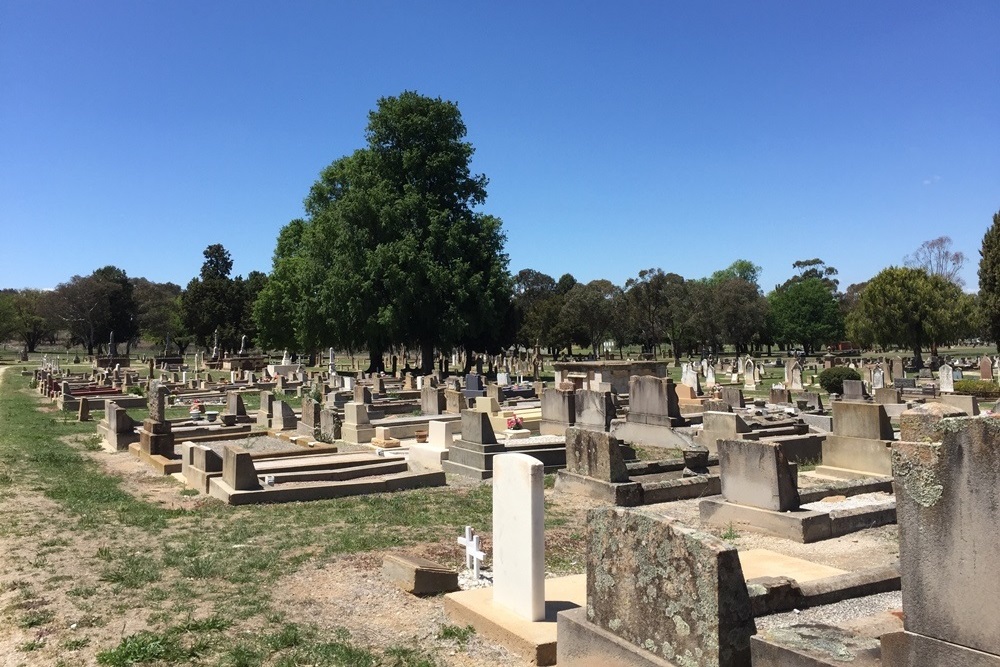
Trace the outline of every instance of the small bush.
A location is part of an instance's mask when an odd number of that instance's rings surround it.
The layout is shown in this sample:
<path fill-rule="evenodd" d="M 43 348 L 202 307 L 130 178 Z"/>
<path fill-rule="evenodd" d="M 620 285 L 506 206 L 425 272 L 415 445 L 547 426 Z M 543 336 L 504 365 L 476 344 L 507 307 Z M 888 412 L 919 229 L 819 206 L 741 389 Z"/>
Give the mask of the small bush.
<path fill-rule="evenodd" d="M 1000 398 L 1000 385 L 988 380 L 964 379 L 953 382 L 955 393 L 975 396 L 979 398 L 990 399 L 995 399 Z"/>
<path fill-rule="evenodd" d="M 822 388 L 829 393 L 843 394 L 843 382 L 846 380 L 861 380 L 860 374 L 855 370 L 848 367 L 840 366 L 826 369 L 820 373 L 818 380 Z"/>

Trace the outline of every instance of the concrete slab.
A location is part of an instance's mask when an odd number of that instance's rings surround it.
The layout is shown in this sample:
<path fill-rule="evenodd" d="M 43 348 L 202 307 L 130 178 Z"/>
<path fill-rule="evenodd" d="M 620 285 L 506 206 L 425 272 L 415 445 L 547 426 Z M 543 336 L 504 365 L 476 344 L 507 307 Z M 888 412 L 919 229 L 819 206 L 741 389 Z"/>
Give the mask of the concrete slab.
<path fill-rule="evenodd" d="M 552 665 L 556 664 L 557 612 L 586 606 L 586 574 L 545 579 L 545 620 L 532 622 L 526 621 L 508 610 L 493 603 L 493 589 L 488 587 L 447 594 L 444 598 L 445 611 L 460 624 L 472 624 L 477 632 L 501 644 L 536 665 Z"/>
<path fill-rule="evenodd" d="M 784 576 L 795 580 L 800 583 L 846 574 L 846 571 L 764 549 L 739 550 L 739 556 L 744 575 L 747 580 L 762 577 L 773 577 Z"/>

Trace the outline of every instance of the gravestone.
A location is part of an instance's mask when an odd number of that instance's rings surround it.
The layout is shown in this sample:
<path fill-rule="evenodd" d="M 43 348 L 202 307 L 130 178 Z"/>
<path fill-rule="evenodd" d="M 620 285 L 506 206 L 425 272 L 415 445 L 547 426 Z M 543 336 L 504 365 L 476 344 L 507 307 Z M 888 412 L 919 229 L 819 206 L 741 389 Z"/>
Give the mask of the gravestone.
<path fill-rule="evenodd" d="M 791 379 L 790 390 L 802 390 L 803 388 L 802 368 L 800 364 L 796 362 L 791 369 Z"/>
<path fill-rule="evenodd" d="M 479 444 L 497 444 L 496 436 L 491 422 L 489 413 L 481 411 L 471 410 L 463 410 L 461 422 L 461 439 L 467 442 Z"/>
<path fill-rule="evenodd" d="M 780 444 L 766 441 L 748 440 L 719 440 L 717 444 L 723 497 L 727 502 L 781 512 L 797 509 L 800 504 L 797 486 L 797 468 L 789 464 Z"/>
<path fill-rule="evenodd" d="M 743 361 L 744 385 L 743 389 L 751 391 L 756 390 L 757 378 L 757 368 L 753 358 L 748 357 Z"/>
<path fill-rule="evenodd" d="M 246 417 L 247 413 L 241 392 L 229 391 L 226 394 L 227 403 L 226 414 Z"/>
<path fill-rule="evenodd" d="M 444 390 L 425 383 L 421 390 L 421 412 L 426 415 L 440 415 L 444 413 L 446 406 L 446 400 L 444 394 Z"/>
<path fill-rule="evenodd" d="M 717 383 L 716 372 L 714 366 L 708 365 L 706 372 L 706 387 L 710 388 L 714 387 Z"/>
<path fill-rule="evenodd" d="M 992 359 L 988 356 L 983 356 L 980 362 L 980 376 L 982 380 L 988 381 L 992 381 L 994 372 Z"/>
<path fill-rule="evenodd" d="M 903 379 L 906 377 L 905 372 L 904 366 L 902 358 L 897 357 L 892 360 L 892 369 L 891 369 L 893 380 Z"/>
<path fill-rule="evenodd" d="M 954 393 L 954 379 L 953 370 L 951 366 L 947 364 L 943 364 L 939 366 L 939 387 L 941 392 L 946 393 Z"/>
<path fill-rule="evenodd" d="M 285 401 L 275 401 L 275 413 L 273 417 L 272 426 L 275 430 L 295 430 L 297 426 L 297 419 L 293 409 L 289 403 Z"/>
<path fill-rule="evenodd" d="M 541 415 L 540 428 L 541 435 L 563 435 L 566 429 L 575 424 L 576 414 L 576 395 L 574 391 L 567 391 L 551 388 L 542 390 L 540 408 Z"/>
<path fill-rule="evenodd" d="M 462 391 L 463 396 L 469 400 L 486 395 L 485 388 L 483 384 L 482 376 L 477 374 L 467 374 L 465 380 L 465 387 Z"/>
<path fill-rule="evenodd" d="M 353 402 L 367 404 L 371 404 L 373 400 L 372 390 L 369 387 L 358 384 L 354 388 L 353 392 L 354 400 Z"/>
<path fill-rule="evenodd" d="M 582 427 L 605 431 L 610 430 L 611 422 L 616 415 L 614 403 L 611 392 L 601 392 L 586 390 L 577 390 L 575 394 L 574 402 L 575 406 L 575 417 L 572 424 Z"/>
<path fill-rule="evenodd" d="M 882 636 L 882 664 L 886 667 L 916 667 L 924 665 L 991 665 L 1000 663 L 1000 615 L 994 613 L 1000 596 L 1000 579 L 995 575 L 1000 565 L 1000 533 L 995 528 L 1000 522 L 1000 503 L 996 494 L 1000 484 L 1000 449 L 997 445 L 999 432 L 994 420 L 986 418 L 949 419 L 941 443 L 895 442 L 892 453 L 899 533 L 900 570 L 903 595 L 904 631 Z"/>
<path fill-rule="evenodd" d="M 723 401 L 728 404 L 733 408 L 745 409 L 745 398 L 741 389 L 733 387 L 723 387 L 720 398 Z"/>
<path fill-rule="evenodd" d="M 544 563 L 544 465 L 538 460 L 525 454 L 507 453 L 494 456 L 493 509 L 493 601 L 526 621 L 539 621 L 545 618 Z"/>
<path fill-rule="evenodd" d="M 222 468 L 222 480 L 234 490 L 255 490 L 261 488 L 259 482 L 250 452 L 234 446 L 224 446 Z"/>
<path fill-rule="evenodd" d="M 257 413 L 257 425 L 270 428 L 271 422 L 273 415 L 273 409 L 274 397 L 272 393 L 267 391 L 260 391 L 260 406 Z"/>
<path fill-rule="evenodd" d="M 893 381 L 893 388 L 898 389 L 912 389 L 916 388 L 916 379 L 914 378 L 896 377 Z"/>
<path fill-rule="evenodd" d="M 850 401 L 859 401 L 867 399 L 867 393 L 861 380 L 843 380 L 843 399 Z"/>
<path fill-rule="evenodd" d="M 693 364 L 689 363 L 685 363 L 683 366 L 681 384 L 690 387 L 696 396 L 701 394 L 700 383 L 698 373 Z"/>
<path fill-rule="evenodd" d="M 617 439 L 606 432 L 574 427 L 566 429 L 567 471 L 612 483 L 624 483 L 629 481 L 629 474 Z"/>
<path fill-rule="evenodd" d="M 587 607 L 577 617 L 672 664 L 705 667 L 750 667 L 750 638 L 756 631 L 749 597 L 737 551 L 733 546 L 711 535 L 689 528 L 657 511 L 645 508 L 597 508 L 588 513 L 587 584 Z M 558 645 L 561 665 L 564 648 L 561 638 Z M 570 648 L 567 641 L 568 650 L 587 650 L 580 644 Z M 605 661 L 586 664 L 610 664 Z"/>
<path fill-rule="evenodd" d="M 90 421 L 90 411 L 88 398 L 84 396 L 79 398 L 78 414 L 77 419 L 78 422 L 85 422 Z"/>
<path fill-rule="evenodd" d="M 885 373 L 880 365 L 876 365 L 871 372 L 871 383 L 873 391 L 880 389 L 885 387 Z"/>
<path fill-rule="evenodd" d="M 791 403 L 791 392 L 780 385 L 772 385 L 769 394 L 769 402 L 776 405 L 789 404 Z"/>

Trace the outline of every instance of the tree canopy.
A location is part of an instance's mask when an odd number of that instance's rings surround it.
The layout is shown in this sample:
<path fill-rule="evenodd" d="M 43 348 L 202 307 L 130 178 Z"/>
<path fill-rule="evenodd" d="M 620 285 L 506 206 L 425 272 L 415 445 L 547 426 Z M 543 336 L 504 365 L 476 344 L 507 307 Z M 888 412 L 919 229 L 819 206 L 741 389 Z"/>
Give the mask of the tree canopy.
<path fill-rule="evenodd" d="M 980 251 L 980 260 L 978 272 L 979 282 L 979 313 L 988 339 L 996 343 L 1000 341 L 1000 210 L 993 215 L 991 225 L 984 235 Z"/>
<path fill-rule="evenodd" d="M 486 200 L 486 177 L 469 170 L 474 147 L 464 139 L 467 130 L 455 103 L 410 92 L 380 99 L 369 117 L 365 146 L 325 168 L 305 199 L 306 218 L 289 224 L 279 238 L 270 283 L 254 313 L 266 341 L 293 338 L 298 347 L 309 349 L 328 345 L 369 350 L 373 366 L 380 363 L 382 352 L 396 344 L 419 345 L 424 372 L 432 370 L 434 349 L 460 345 L 479 350 L 497 348 L 510 316 L 511 285 L 500 219 L 475 210 Z M 285 327 L 291 327 L 292 335 L 281 333 L 274 318 L 265 312 L 266 304 L 281 308 Z"/>
<path fill-rule="evenodd" d="M 844 321 L 836 295 L 831 291 L 829 283 L 824 280 L 827 276 L 813 276 L 803 279 L 789 282 L 773 291 L 768 298 L 773 319 L 774 335 L 777 342 L 801 345 L 805 353 L 809 354 L 822 344 L 839 340 L 844 332 Z"/>
<path fill-rule="evenodd" d="M 848 317 L 847 326 L 851 339 L 864 345 L 876 344 L 883 347 L 898 346 L 911 349 L 918 365 L 922 349 L 952 342 L 969 333 L 974 297 L 964 294 L 957 285 L 937 274 L 930 274 L 922 269 L 903 267 L 889 267 L 872 278 L 859 296 L 857 306 Z"/>

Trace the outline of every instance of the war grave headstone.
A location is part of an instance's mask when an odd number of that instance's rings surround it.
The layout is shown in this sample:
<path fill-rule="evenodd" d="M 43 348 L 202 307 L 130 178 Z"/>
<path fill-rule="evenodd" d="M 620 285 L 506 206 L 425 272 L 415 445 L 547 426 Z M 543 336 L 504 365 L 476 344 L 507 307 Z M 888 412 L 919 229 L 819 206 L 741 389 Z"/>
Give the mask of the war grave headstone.
<path fill-rule="evenodd" d="M 555 612 L 582 605 L 585 598 L 585 583 L 582 575 L 545 580 L 544 541 L 544 465 L 537 460 L 521 453 L 507 453 L 495 456 L 494 465 L 492 587 L 468 590 L 446 595 L 444 601 L 447 613 L 459 622 L 473 625 L 479 633 L 502 643 L 509 649 L 537 665 L 555 665 L 556 653 Z"/>

